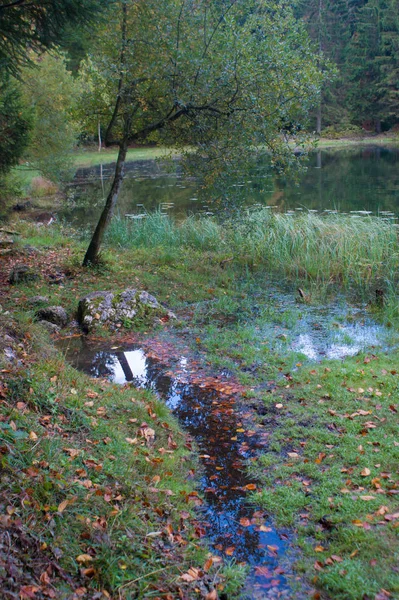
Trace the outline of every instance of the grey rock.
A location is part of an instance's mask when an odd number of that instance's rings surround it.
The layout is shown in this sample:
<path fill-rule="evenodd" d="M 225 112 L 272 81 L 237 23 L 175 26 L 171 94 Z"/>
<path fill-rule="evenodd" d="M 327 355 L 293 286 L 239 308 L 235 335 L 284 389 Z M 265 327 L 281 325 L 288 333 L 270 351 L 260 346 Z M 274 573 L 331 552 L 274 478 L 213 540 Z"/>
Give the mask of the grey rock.
<path fill-rule="evenodd" d="M 4 351 L 5 358 L 10 362 L 14 361 L 16 359 L 16 355 L 12 348 L 8 347 L 5 347 L 3 353 Z"/>
<path fill-rule="evenodd" d="M 9 276 L 8 282 L 12 285 L 16 285 L 14 284 L 29 282 L 38 279 L 38 274 L 33 271 L 28 265 L 21 264 L 13 268 Z"/>
<path fill-rule="evenodd" d="M 68 316 L 65 310 L 62 306 L 51 306 L 44 308 L 40 309 L 36 312 L 36 316 L 39 321 L 46 321 L 56 325 L 61 328 L 66 326 L 68 322 Z"/>
<path fill-rule="evenodd" d="M 40 252 L 38 249 L 30 245 L 25 245 L 24 248 L 24 252 L 29 255 L 32 255 Z"/>
<path fill-rule="evenodd" d="M 43 321 L 40 321 L 40 325 L 44 327 L 49 333 L 54 334 L 59 333 L 61 329 L 60 328 L 59 326 L 55 324 L 45 320 L 41 320 Z"/>
<path fill-rule="evenodd" d="M 32 297 L 28 299 L 28 304 L 32 306 L 34 306 L 40 304 L 44 304 L 49 302 L 49 298 L 46 296 L 42 296 L 38 295 L 36 296 L 32 296 Z"/>
<path fill-rule="evenodd" d="M 78 321 L 80 325 L 85 332 L 89 332 L 102 325 L 113 328 L 123 325 L 131 327 L 144 324 L 149 325 L 158 319 L 164 318 L 171 319 L 176 318 L 175 315 L 160 305 L 156 298 L 149 294 L 148 292 L 135 289 L 127 289 L 125 290 L 116 292 L 112 291 L 102 291 L 94 292 L 81 299 L 78 306 Z"/>

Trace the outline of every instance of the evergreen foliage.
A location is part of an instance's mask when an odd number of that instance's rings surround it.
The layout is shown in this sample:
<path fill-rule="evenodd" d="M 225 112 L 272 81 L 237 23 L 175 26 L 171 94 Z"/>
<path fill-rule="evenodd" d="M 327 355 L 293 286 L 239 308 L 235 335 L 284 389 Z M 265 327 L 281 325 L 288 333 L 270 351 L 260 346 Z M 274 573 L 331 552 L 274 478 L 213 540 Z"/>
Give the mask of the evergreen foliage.
<path fill-rule="evenodd" d="M 69 26 L 89 27 L 99 18 L 99 14 L 110 5 L 110 0 L 46 0 L 39 2 L 32 0 L 0 0 L 0 70 L 17 74 L 20 67 L 29 60 L 29 51 L 41 52 L 46 49 L 56 47 L 60 42 L 64 33 Z"/>
<path fill-rule="evenodd" d="M 304 19 L 309 33 L 319 51 L 332 60 L 338 66 L 338 78 L 324 87 L 322 98 L 322 112 L 325 125 L 343 125 L 347 123 L 362 124 L 365 128 L 379 132 L 388 129 L 399 122 L 399 0 L 300 0 L 297 7 L 297 15 Z"/>
<path fill-rule="evenodd" d="M 18 85 L 9 75 L 2 73 L 0 77 L 0 138 L 1 142 L 0 163 L 0 176 L 4 175 L 11 167 L 17 164 L 29 140 L 29 133 L 31 122 L 31 115 L 24 105 Z"/>

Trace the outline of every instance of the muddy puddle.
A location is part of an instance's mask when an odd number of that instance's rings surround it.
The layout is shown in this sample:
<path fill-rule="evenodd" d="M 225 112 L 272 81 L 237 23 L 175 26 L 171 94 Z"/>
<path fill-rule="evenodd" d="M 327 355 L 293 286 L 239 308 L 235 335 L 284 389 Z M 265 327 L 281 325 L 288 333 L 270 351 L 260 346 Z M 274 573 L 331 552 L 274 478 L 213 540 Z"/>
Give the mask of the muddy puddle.
<path fill-rule="evenodd" d="M 163 399 L 178 419 L 182 427 L 195 439 L 203 467 L 200 488 L 206 501 L 201 509 L 207 538 L 213 552 L 250 565 L 251 569 L 242 598 L 248 599 L 267 598 L 292 598 L 292 576 L 286 568 L 287 563 L 285 555 L 289 547 L 289 535 L 283 531 L 277 531 L 268 520 L 266 515 L 249 501 L 248 497 L 256 485 L 247 474 L 246 463 L 267 445 L 268 433 L 254 427 L 252 415 L 247 408 L 238 405 L 236 399 L 186 382 L 185 373 L 189 365 L 188 359 L 182 356 L 166 369 L 140 347 L 104 349 L 90 344 L 83 337 L 62 341 L 62 348 L 68 360 L 77 368 L 94 377 L 106 378 L 120 384 L 131 382 L 136 386 L 152 390 L 159 398 Z"/>

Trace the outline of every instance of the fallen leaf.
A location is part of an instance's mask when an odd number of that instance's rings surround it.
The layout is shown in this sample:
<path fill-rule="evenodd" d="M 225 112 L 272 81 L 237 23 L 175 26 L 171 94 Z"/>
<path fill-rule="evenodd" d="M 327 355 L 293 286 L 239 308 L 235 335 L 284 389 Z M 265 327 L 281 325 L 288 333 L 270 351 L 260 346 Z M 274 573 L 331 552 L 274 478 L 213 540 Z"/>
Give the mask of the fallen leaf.
<path fill-rule="evenodd" d="M 137 438 L 126 438 L 124 439 L 128 442 L 126 443 L 133 445 L 138 443 L 138 442 Z"/>
<path fill-rule="evenodd" d="M 44 585 L 49 585 L 51 582 L 51 580 L 47 571 L 43 571 L 41 575 L 40 576 L 40 582 Z"/>
<path fill-rule="evenodd" d="M 370 469 L 369 468 L 365 468 L 360 472 L 361 476 L 366 477 L 370 475 L 371 473 Z"/>
<path fill-rule="evenodd" d="M 184 574 L 180 576 L 180 578 L 188 583 L 190 583 L 199 579 L 200 575 L 200 571 L 196 568 L 194 567 L 190 567 L 187 573 Z"/>
<path fill-rule="evenodd" d="M 386 514 L 384 518 L 387 521 L 391 521 L 399 519 L 399 513 L 394 513 L 392 514 Z"/>
<path fill-rule="evenodd" d="M 257 531 L 264 532 L 271 532 L 273 529 L 270 527 L 263 525 L 261 525 L 257 530 Z"/>
<path fill-rule="evenodd" d="M 59 513 L 62 513 L 65 509 L 68 506 L 69 502 L 68 500 L 65 500 L 59 504 L 58 509 L 57 509 Z"/>
<path fill-rule="evenodd" d="M 343 561 L 342 557 L 335 555 L 331 555 L 331 559 L 335 562 L 341 562 Z"/>
<path fill-rule="evenodd" d="M 63 449 L 71 458 L 75 458 L 76 457 L 80 454 L 80 450 L 73 448 L 63 448 Z"/>
<path fill-rule="evenodd" d="M 78 556 L 77 555 L 76 560 L 77 562 L 82 564 L 93 561 L 93 557 L 91 555 L 87 554 L 82 554 Z"/>
<path fill-rule="evenodd" d="M 246 489 L 250 491 L 255 490 L 256 490 L 257 486 L 255 485 L 257 484 L 251 483 L 244 486 L 244 489 Z"/>
<path fill-rule="evenodd" d="M 35 598 L 36 592 L 40 591 L 41 589 L 42 588 L 34 585 L 26 585 L 28 586 L 23 586 L 21 587 L 19 592 L 19 596 L 21 600 L 31 600 L 29 599 Z"/>

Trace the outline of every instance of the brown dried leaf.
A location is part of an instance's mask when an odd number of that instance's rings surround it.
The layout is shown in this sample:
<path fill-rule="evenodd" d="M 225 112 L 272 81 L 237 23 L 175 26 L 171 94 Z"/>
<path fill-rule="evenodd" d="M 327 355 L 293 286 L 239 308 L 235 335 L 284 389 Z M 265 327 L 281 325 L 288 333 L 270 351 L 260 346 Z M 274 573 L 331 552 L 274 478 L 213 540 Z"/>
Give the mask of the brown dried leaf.
<path fill-rule="evenodd" d="M 82 554 L 76 557 L 76 561 L 81 564 L 87 563 L 93 561 L 93 557 L 91 555 L 87 554 Z"/>
<path fill-rule="evenodd" d="M 59 513 L 62 513 L 68 505 L 69 504 L 69 500 L 65 500 L 59 504 L 58 509 L 57 509 Z"/>

